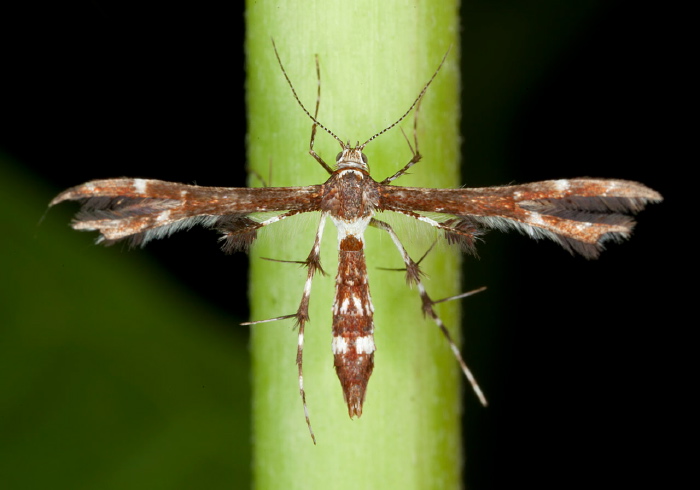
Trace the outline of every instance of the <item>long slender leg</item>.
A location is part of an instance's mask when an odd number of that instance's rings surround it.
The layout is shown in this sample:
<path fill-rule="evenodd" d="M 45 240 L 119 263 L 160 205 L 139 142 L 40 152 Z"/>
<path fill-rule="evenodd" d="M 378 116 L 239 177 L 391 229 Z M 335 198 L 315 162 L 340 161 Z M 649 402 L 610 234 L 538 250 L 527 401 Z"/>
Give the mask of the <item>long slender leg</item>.
<path fill-rule="evenodd" d="M 270 187 L 272 184 L 272 162 L 270 158 L 268 161 L 268 176 L 266 180 L 257 170 L 250 168 L 246 165 L 246 170 L 260 181 L 263 187 Z"/>
<path fill-rule="evenodd" d="M 406 279 L 409 284 L 415 284 L 421 297 L 423 314 L 429 316 L 437 325 L 445 337 L 464 374 L 482 405 L 487 406 L 487 401 L 475 378 L 466 364 L 458 348 L 452 338 L 449 332 L 433 307 L 437 303 L 453 299 L 464 297 L 475 293 L 483 289 L 473 291 L 442 300 L 435 301 L 430 298 L 420 278 L 421 272 L 418 264 L 412 260 L 403 246 L 398 237 L 389 224 L 373 218 L 370 223 L 370 225 L 387 232 L 398 249 L 402 257 L 406 267 Z"/>
<path fill-rule="evenodd" d="M 313 247 L 306 261 L 307 269 L 307 278 L 305 283 L 301 301 L 296 316 L 296 322 L 298 326 L 298 345 L 296 362 L 298 366 L 298 371 L 299 389 L 304 411 L 305 418 L 314 444 L 316 444 L 315 436 L 311 426 L 308 410 L 305 397 L 305 392 L 303 384 L 303 362 L 304 328 L 305 324 L 309 319 L 308 308 L 312 282 L 315 273 L 322 270 L 320 263 L 320 246 L 327 216 L 327 213 L 322 213 L 320 222 L 317 231 Z"/>
<path fill-rule="evenodd" d="M 325 162 L 314 150 L 315 137 L 317 128 L 316 120 L 317 120 L 320 103 L 321 91 L 320 69 L 319 64 L 318 55 L 316 55 L 315 59 L 317 78 L 317 96 L 313 120 L 311 136 L 310 141 L 309 152 L 326 170 L 329 174 L 333 174 L 333 169 L 328 165 Z"/>
<path fill-rule="evenodd" d="M 295 318 L 298 331 L 298 344 L 296 360 L 298 368 L 298 378 L 300 395 L 302 399 L 304 413 L 307 424 L 312 440 L 316 444 L 315 436 L 310 423 L 310 419 L 305 397 L 305 392 L 303 382 L 303 361 L 304 331 L 305 325 L 309 318 L 308 310 L 313 277 L 316 272 L 323 272 L 320 262 L 320 245 L 328 213 L 321 213 L 321 219 L 316 234 L 313 247 L 308 257 L 304 263 L 307 268 L 307 276 L 304 287 L 300 304 L 296 313 L 268 319 L 242 323 L 242 325 L 250 325 L 286 319 L 291 318 Z"/>
<path fill-rule="evenodd" d="M 422 98 L 418 102 L 415 109 L 413 135 L 414 142 L 413 146 L 408 138 L 402 130 L 413 156 L 411 160 L 401 169 L 393 175 L 383 180 L 381 183 L 385 185 L 400 177 L 406 173 L 410 168 L 421 160 L 422 156 L 419 151 L 417 135 L 417 124 L 419 111 Z"/>
<path fill-rule="evenodd" d="M 308 321 L 308 305 L 312 279 L 314 274 L 318 272 L 325 274 L 320 263 L 320 243 L 327 215 L 326 213 L 322 213 L 313 248 L 308 257 L 305 261 L 289 261 L 265 258 L 262 259 L 279 262 L 298 263 L 307 266 L 307 277 L 300 307 L 296 313 L 285 315 L 264 320 L 259 320 L 247 322 L 242 322 L 241 325 L 251 325 L 287 319 L 290 318 L 296 318 L 299 323 L 301 317 L 304 321 Z M 274 217 L 268 220 L 259 224 L 263 226 L 267 224 L 272 220 L 278 221 L 286 217 L 288 213 Z"/>
<path fill-rule="evenodd" d="M 276 47 L 274 40 L 272 40 L 273 48 L 281 70 L 292 92 L 295 99 L 305 113 L 314 121 L 310 143 L 310 148 L 309 152 L 324 168 L 331 175 L 333 171 L 332 168 L 324 162 L 322 158 L 313 150 L 313 146 L 315 138 L 316 128 L 318 125 L 333 136 L 342 146 L 342 141 L 332 132 L 319 123 L 316 117 L 317 115 L 320 102 L 320 72 L 318 58 L 316 56 L 316 65 L 318 85 L 316 107 L 314 116 L 311 115 L 301 102 L 292 83 L 285 70 Z"/>
<path fill-rule="evenodd" d="M 482 232 L 477 228 L 466 223 L 459 226 L 458 219 L 454 218 L 443 222 L 439 222 L 427 216 L 422 215 L 418 213 L 406 210 L 397 210 L 395 211 L 425 223 L 433 227 L 443 231 L 449 244 L 457 244 L 461 247 L 463 251 L 476 255 L 475 243 Z"/>
<path fill-rule="evenodd" d="M 244 216 L 229 216 L 222 219 L 217 222 L 217 227 L 223 234 L 218 240 L 224 242 L 222 248 L 225 253 L 231 253 L 242 250 L 248 251 L 252 243 L 256 238 L 258 230 L 264 227 L 282 220 L 294 215 L 299 214 L 299 210 L 292 210 L 272 217 L 266 220 L 258 222 Z"/>

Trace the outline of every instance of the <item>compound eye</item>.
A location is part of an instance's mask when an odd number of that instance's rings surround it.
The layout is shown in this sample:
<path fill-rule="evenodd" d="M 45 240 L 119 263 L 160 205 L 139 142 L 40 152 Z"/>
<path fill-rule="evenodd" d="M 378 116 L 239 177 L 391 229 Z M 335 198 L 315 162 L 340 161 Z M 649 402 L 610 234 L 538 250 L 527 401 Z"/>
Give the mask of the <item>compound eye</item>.
<path fill-rule="evenodd" d="M 361 153 L 361 157 L 364 164 L 368 164 L 368 160 L 366 155 L 363 153 Z"/>
<path fill-rule="evenodd" d="M 336 162 L 338 162 L 343 153 L 344 152 L 339 152 L 336 156 Z"/>

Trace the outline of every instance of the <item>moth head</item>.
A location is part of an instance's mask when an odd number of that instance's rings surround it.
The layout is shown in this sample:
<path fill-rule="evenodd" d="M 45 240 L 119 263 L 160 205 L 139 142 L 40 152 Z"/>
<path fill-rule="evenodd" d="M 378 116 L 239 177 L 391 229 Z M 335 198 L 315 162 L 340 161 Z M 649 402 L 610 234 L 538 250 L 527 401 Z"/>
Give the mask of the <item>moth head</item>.
<path fill-rule="evenodd" d="M 359 145 L 359 141 L 355 146 L 351 146 L 349 142 L 344 144 L 341 143 L 342 151 L 336 155 L 336 169 L 355 169 L 362 170 L 369 172 L 368 160 L 366 156 L 362 151 L 365 145 Z"/>

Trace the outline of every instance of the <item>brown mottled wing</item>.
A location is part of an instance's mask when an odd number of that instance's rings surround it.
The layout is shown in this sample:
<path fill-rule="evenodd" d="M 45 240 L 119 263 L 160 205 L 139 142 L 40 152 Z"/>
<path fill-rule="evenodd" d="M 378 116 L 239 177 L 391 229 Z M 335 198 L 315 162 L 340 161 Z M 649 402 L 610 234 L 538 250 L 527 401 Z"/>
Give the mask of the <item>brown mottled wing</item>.
<path fill-rule="evenodd" d="M 226 241 L 223 249 L 228 252 L 247 249 L 254 240 L 258 229 L 268 223 L 254 220 L 248 216 L 252 213 L 265 212 L 281 212 L 278 220 L 295 214 L 319 210 L 321 186 L 264 188 L 244 188 L 202 187 L 155 180 L 122 178 L 92 181 L 66 190 L 51 201 L 51 206 L 67 200 L 80 201 L 82 205 L 71 226 L 78 230 L 98 230 L 101 234 L 97 242 L 111 243 L 127 238 L 135 245 L 143 245 L 149 240 L 168 236 L 176 231 L 198 225 L 215 229 L 223 233 Z"/>
<path fill-rule="evenodd" d="M 576 252 L 588 258 L 598 257 L 606 240 L 620 241 L 629 237 L 635 222 L 631 216 L 644 208 L 647 203 L 662 201 L 661 195 L 639 183 L 621 180 L 578 178 L 576 179 L 544 181 L 521 185 L 482 188 L 436 189 L 382 186 L 380 204 L 381 209 L 403 213 L 428 222 L 444 230 L 449 241 L 460 243 L 468 248 L 473 247 L 473 239 L 486 227 L 505 231 L 515 229 L 535 239 L 544 237 L 552 239 L 571 252 Z M 440 213 L 450 216 L 444 221 L 431 221 L 429 213 Z"/>

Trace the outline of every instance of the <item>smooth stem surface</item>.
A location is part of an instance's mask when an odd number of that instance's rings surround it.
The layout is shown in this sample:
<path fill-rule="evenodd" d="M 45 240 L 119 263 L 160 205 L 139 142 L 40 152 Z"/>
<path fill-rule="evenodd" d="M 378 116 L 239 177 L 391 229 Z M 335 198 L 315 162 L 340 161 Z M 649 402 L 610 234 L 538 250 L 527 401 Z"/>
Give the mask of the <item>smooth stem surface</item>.
<path fill-rule="evenodd" d="M 350 421 L 334 369 L 331 349 L 331 314 L 337 259 L 336 230 L 329 221 L 322 245 L 322 263 L 329 276 L 315 278 L 311 298 L 311 320 L 305 327 L 304 378 L 310 417 L 319 445 L 313 445 L 306 426 L 298 390 L 296 360 L 297 337 L 291 320 L 252 326 L 254 479 L 258 488 L 454 488 L 460 486 L 461 457 L 459 387 L 461 374 L 444 338 L 433 323 L 422 318 L 419 294 L 405 285 L 404 273 L 377 269 L 404 267 L 399 254 L 387 235 L 371 228 L 365 237 L 370 285 L 374 306 L 377 351 L 362 418 Z M 322 93 L 319 120 L 344 140 L 363 141 L 394 122 L 408 109 L 451 45 L 453 50 L 420 106 L 417 137 L 424 160 L 394 184 L 403 186 L 458 187 L 459 102 L 458 4 L 447 1 L 438 6 L 424 0 L 407 5 L 396 1 L 375 2 L 289 1 L 270 3 L 248 1 L 246 43 L 249 120 L 248 165 L 273 186 L 322 184 L 329 176 L 307 152 L 312 123 L 297 104 L 276 62 L 270 38 L 274 38 L 287 72 L 306 108 L 313 113 L 317 88 L 314 55 L 319 55 Z M 264 231 L 251 254 L 251 313 L 253 321 L 296 312 L 305 279 L 305 270 L 293 264 L 264 261 L 258 257 L 303 261 L 310 251 L 319 218 L 317 214 L 281 222 Z M 379 181 L 401 168 L 412 156 L 400 129 L 396 127 L 365 147 L 373 177 Z M 435 299 L 459 293 L 459 259 L 456 251 L 438 247 L 422 263 L 429 293 Z M 415 224 L 403 225 L 404 221 L 393 225 L 416 261 L 430 245 L 436 233 Z M 315 149 L 331 167 L 340 145 L 320 130 L 316 138 Z M 458 339 L 459 304 L 452 302 L 438 306 L 439 314 Z M 413 113 L 400 124 L 412 142 L 414 118 Z M 428 237 L 420 240 L 407 239 L 418 232 Z M 253 176 L 250 185 L 262 185 Z"/>

